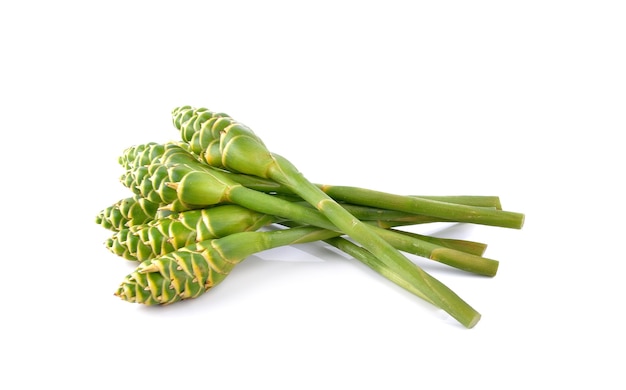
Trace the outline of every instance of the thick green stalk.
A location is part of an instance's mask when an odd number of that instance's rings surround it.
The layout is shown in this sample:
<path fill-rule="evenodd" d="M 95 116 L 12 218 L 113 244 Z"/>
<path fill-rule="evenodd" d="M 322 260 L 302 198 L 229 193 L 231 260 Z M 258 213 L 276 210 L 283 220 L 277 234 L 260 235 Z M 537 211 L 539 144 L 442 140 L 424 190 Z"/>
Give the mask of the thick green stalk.
<path fill-rule="evenodd" d="M 331 197 L 351 203 L 413 213 L 446 219 L 452 221 L 471 223 L 519 229 L 523 226 L 524 214 L 483 207 L 469 206 L 425 198 L 397 195 L 372 190 L 360 189 L 356 191 L 354 187 L 336 186 L 324 186 L 322 190 Z"/>
<path fill-rule="evenodd" d="M 342 202 L 341 205 L 352 214 L 363 220 L 368 220 L 385 221 L 410 224 L 411 225 L 436 222 L 451 222 L 449 221 L 438 218 L 399 211 L 352 204 Z"/>
<path fill-rule="evenodd" d="M 455 222 L 438 218 L 393 210 L 389 210 L 364 206 L 341 202 L 340 204 L 349 212 L 360 220 L 377 221 L 383 225 L 385 221 L 392 222 L 391 226 L 397 226 L 400 224 L 411 225 L 438 222 Z M 309 203 L 304 201 L 299 197 L 289 195 L 275 194 L 273 196 L 306 206 L 313 207 Z M 249 188 L 256 189 L 251 187 L 245 186 Z"/>
<path fill-rule="evenodd" d="M 395 273 L 408 273 L 413 280 L 415 285 L 426 299 L 445 311 L 466 327 L 471 328 L 477 323 L 480 317 L 479 313 L 446 286 L 418 267 L 400 253 L 387 241 L 371 229 L 369 225 L 365 224 L 353 216 L 324 192 L 304 178 L 294 166 L 281 156 L 274 155 L 270 158 L 275 163 L 268 166 L 267 173 L 268 177 L 288 186 L 305 200 L 314 206 L 342 231 L 351 237 L 380 260 Z"/>
<path fill-rule="evenodd" d="M 396 229 L 390 229 L 394 226 L 387 225 L 383 228 L 395 233 L 405 235 L 414 239 L 426 241 L 432 244 L 443 247 L 453 249 L 470 254 L 478 256 L 482 256 L 485 252 L 487 248 L 487 244 L 473 241 L 457 239 L 434 237 Z M 375 222 L 377 227 L 382 227 L 376 222 Z M 495 268 L 494 272 L 491 276 L 495 275 Z M 496 262 L 493 266 L 497 266 Z M 396 226 L 402 226 L 401 224 Z"/>
<path fill-rule="evenodd" d="M 474 195 L 462 195 L 440 196 L 416 195 L 409 195 L 409 197 L 427 199 L 436 201 L 456 204 L 470 206 L 490 208 L 493 208 L 497 210 L 502 210 L 502 206 L 498 196 L 486 196 L 482 195 L 478 196 Z M 326 186 L 323 187 L 333 188 L 338 186 Z M 355 187 L 347 187 L 351 189 Z M 359 190 L 363 190 L 361 187 Z"/>
<path fill-rule="evenodd" d="M 368 192 L 372 190 L 359 187 L 347 186 L 336 186 L 325 184 L 314 184 L 337 201 L 347 201 L 349 199 L 377 197 L 380 204 L 387 202 L 387 199 L 392 202 L 397 202 L 398 195 L 377 191 L 374 193 Z M 498 196 L 455 195 L 447 196 L 413 195 L 406 195 L 405 198 L 416 198 L 460 205 L 490 208 L 498 210 L 502 210 L 502 206 Z M 272 191 L 283 194 L 294 194 L 289 188 L 274 181 L 254 176 L 239 173 L 227 172 L 228 176 L 235 181 L 240 183 L 250 188 L 260 190 L 264 187 Z"/>
<path fill-rule="evenodd" d="M 399 195 L 356 187 L 323 185 L 315 184 L 320 190 L 336 201 L 341 201 L 356 205 L 367 206 L 433 217 L 443 221 L 449 221 L 470 223 L 518 229 L 523 226 L 524 214 L 502 210 L 499 198 L 494 196 L 412 196 Z M 233 179 L 251 188 L 259 183 L 249 179 L 244 175 L 231 174 Z M 285 187 L 289 188 L 288 183 L 278 177 L 271 177 Z M 263 175 L 275 175 L 277 170 L 271 170 L 267 172 L 257 172 Z M 288 192 L 281 188 L 274 188 L 278 192 Z M 282 157 L 276 158 L 280 161 L 285 161 Z M 298 191 L 291 189 L 294 193 Z"/>
<path fill-rule="evenodd" d="M 360 220 L 383 229 L 389 229 L 393 227 L 413 225 L 434 222 L 448 222 L 431 217 L 418 215 L 390 210 L 386 210 L 341 203 L 341 206 L 351 213 L 354 216 Z M 392 231 L 401 234 L 409 235 L 415 238 L 427 241 L 442 246 L 481 256 L 485 251 L 488 245 L 472 241 L 444 238 L 440 238 L 397 230 Z M 311 207 L 307 202 L 304 206 Z M 299 201 L 298 204 L 304 204 Z"/>
<path fill-rule="evenodd" d="M 159 219 L 131 228 L 126 228 L 116 233 L 105 242 L 106 247 L 112 252 L 126 259 L 136 261 L 143 261 L 163 255 L 194 243 L 222 237 L 232 234 L 245 231 L 254 231 L 273 222 L 275 217 L 255 212 L 237 205 L 222 205 L 204 209 L 192 210 L 173 214 L 165 218 Z"/>
<path fill-rule="evenodd" d="M 377 229 L 377 233 L 385 238 L 397 249 L 413 254 L 428 258 L 430 259 L 433 251 L 438 247 L 452 249 L 476 256 L 482 256 L 487 248 L 486 244 L 472 241 L 456 239 L 435 237 L 389 228 L 391 227 L 380 228 L 380 221 L 371 221 L 365 220 L 364 222 L 389 232 L 385 232 Z M 497 261 L 485 258 L 479 259 L 472 257 L 461 262 L 465 265 L 461 269 L 482 275 L 493 276 L 495 275 L 498 265 Z M 291 221 L 283 221 L 278 221 L 278 223 L 285 226 L 294 227 L 302 225 Z M 405 226 L 400 223 L 389 223 L 390 227 L 399 226 Z M 458 258 L 456 260 L 452 260 L 455 264 L 462 259 Z"/>

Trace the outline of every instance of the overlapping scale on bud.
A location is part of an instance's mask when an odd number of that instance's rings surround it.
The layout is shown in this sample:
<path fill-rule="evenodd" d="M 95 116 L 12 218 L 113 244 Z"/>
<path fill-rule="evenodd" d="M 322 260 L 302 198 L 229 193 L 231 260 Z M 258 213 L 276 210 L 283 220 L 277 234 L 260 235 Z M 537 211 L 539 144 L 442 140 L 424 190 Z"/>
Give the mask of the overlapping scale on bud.
<path fill-rule="evenodd" d="M 141 166 L 126 172 L 121 176 L 120 181 L 134 193 L 145 198 L 154 203 L 169 204 L 177 199 L 176 191 L 168 186 L 167 183 L 178 182 L 183 176 L 193 170 L 182 165 L 173 167 L 158 163 L 154 163 L 147 166 Z"/>
<path fill-rule="evenodd" d="M 148 304 L 146 305 L 169 304 L 184 299 L 195 298 L 221 282 L 231 271 L 234 267 L 246 258 L 256 253 L 269 249 L 292 244 L 317 241 L 336 236 L 337 232 L 308 226 L 274 231 L 250 231 L 231 234 L 220 238 L 208 240 L 187 246 L 159 257 L 141 262 L 134 272 L 127 276 L 114 294 L 127 301 Z"/>
<path fill-rule="evenodd" d="M 107 229 L 115 231 L 119 231 L 125 228 L 145 223 L 156 218 L 159 213 L 159 204 L 148 200 L 136 194 L 135 196 L 122 199 L 98 213 L 96 217 L 96 223 Z"/>
<path fill-rule="evenodd" d="M 190 106 L 176 107 L 172 112 L 173 122 L 175 126 L 180 132 L 182 140 L 188 144 L 191 152 L 198 156 L 210 165 L 219 168 L 224 168 L 221 157 L 220 138 L 220 134 L 225 128 L 237 122 L 225 113 L 217 113 L 204 108 L 194 108 Z"/>
<path fill-rule="evenodd" d="M 176 142 L 170 142 L 162 144 L 151 142 L 149 143 L 135 145 L 125 149 L 118 159 L 119 163 L 127 170 L 132 170 L 144 166 L 148 166 L 153 163 L 167 163 L 171 164 L 176 163 L 196 164 L 200 162 L 196 156 L 192 154 L 187 144 Z"/>
<path fill-rule="evenodd" d="M 125 149 L 118 159 L 118 163 L 127 170 L 133 169 L 140 166 L 146 166 L 155 161 L 161 157 L 166 145 L 153 142 L 131 146 Z"/>
<path fill-rule="evenodd" d="M 136 271 L 127 276 L 118 288 L 115 294 L 125 301 L 150 305 L 166 305 L 185 299 L 195 298 L 221 282 L 241 259 L 231 260 L 227 259 L 216 249 L 211 245 L 215 240 L 210 240 L 188 246 L 155 259 L 147 260 L 140 264 Z"/>
<path fill-rule="evenodd" d="M 188 173 L 196 171 L 206 171 L 212 169 L 201 162 L 184 147 L 176 143 L 158 144 L 151 143 L 136 146 L 130 148 L 120 157 L 120 161 L 124 161 L 128 169 L 120 178 L 122 184 L 138 195 L 157 203 L 172 205 L 169 209 L 173 211 L 182 211 L 195 208 L 179 201 L 174 190 L 168 186 L 172 183 L 177 183 Z"/>
<path fill-rule="evenodd" d="M 112 252 L 128 260 L 142 261 L 164 255 L 194 243 L 245 231 L 254 231 L 272 222 L 276 218 L 235 205 L 223 205 L 205 209 L 195 210 L 172 214 L 168 217 L 152 221 L 148 223 L 130 228 L 123 229 L 115 234 L 105 242 L 106 247 Z"/>
<path fill-rule="evenodd" d="M 221 113 L 215 113 L 205 108 L 194 108 L 189 106 L 177 107 L 172 111 L 173 123 L 180 132 L 182 139 L 189 145 L 191 150 L 211 166 L 262 177 L 269 177 L 269 168 L 275 166 L 274 158 L 261 139 L 248 127 Z"/>

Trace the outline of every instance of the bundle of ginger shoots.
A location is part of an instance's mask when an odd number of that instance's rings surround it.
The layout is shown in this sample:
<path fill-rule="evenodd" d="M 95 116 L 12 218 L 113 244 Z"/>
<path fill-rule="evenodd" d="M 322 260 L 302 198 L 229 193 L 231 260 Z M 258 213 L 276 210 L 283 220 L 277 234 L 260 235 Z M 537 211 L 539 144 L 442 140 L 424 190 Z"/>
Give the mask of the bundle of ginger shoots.
<path fill-rule="evenodd" d="M 320 241 L 337 248 L 408 291 L 442 309 L 464 326 L 471 329 L 479 320 L 480 314 L 448 287 L 425 271 L 405 254 L 411 254 L 471 273 L 492 277 L 497 273 L 498 261 L 484 257 L 485 244 L 466 240 L 443 238 L 409 232 L 400 227 L 437 222 L 468 223 L 518 229 L 523 226 L 524 214 L 502 210 L 498 196 L 428 196 L 398 195 L 362 188 L 311 183 L 286 158 L 271 152 L 252 130 L 223 113 L 185 106 L 172 110 L 173 125 L 180 131 L 180 141 L 161 143 L 150 142 L 128 147 L 118 159 L 125 171 L 120 180 L 133 194 L 101 211 L 95 221 L 114 233 L 105 243 L 112 252 L 128 260 L 139 262 L 137 268 L 125 277 L 115 294 L 125 301 L 150 305 L 164 305 L 200 296 L 222 281 L 238 263 L 255 253 L 281 246 Z"/>

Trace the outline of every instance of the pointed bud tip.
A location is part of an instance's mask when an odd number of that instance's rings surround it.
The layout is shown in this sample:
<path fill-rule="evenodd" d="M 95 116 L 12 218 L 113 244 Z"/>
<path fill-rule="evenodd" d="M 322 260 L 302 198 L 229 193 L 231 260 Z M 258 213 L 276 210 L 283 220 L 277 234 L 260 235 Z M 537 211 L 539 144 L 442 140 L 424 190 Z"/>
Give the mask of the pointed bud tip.
<path fill-rule="evenodd" d="M 143 274 L 156 272 L 160 272 L 158 266 L 153 263 L 149 263 L 151 264 L 142 264 L 138 266 L 137 271 L 138 273 Z"/>
<path fill-rule="evenodd" d="M 157 209 L 159 211 L 174 211 L 174 208 L 172 204 L 168 204 L 163 206 L 162 206 Z"/>

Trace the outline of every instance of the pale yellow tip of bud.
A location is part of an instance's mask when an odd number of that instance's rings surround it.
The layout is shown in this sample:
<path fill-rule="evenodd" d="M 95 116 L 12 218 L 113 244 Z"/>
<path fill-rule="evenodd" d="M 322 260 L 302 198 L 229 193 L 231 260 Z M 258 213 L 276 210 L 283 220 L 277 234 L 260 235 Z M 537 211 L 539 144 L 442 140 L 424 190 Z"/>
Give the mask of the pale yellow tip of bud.
<path fill-rule="evenodd" d="M 172 189 L 177 190 L 179 186 L 179 183 L 172 182 L 169 182 L 165 183 L 166 186 Z"/>
<path fill-rule="evenodd" d="M 159 272 L 159 270 L 158 266 L 152 263 L 148 265 L 141 264 L 136 271 L 142 274 L 157 272 Z"/>

